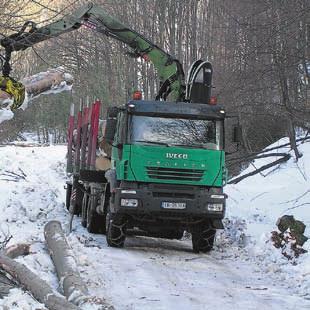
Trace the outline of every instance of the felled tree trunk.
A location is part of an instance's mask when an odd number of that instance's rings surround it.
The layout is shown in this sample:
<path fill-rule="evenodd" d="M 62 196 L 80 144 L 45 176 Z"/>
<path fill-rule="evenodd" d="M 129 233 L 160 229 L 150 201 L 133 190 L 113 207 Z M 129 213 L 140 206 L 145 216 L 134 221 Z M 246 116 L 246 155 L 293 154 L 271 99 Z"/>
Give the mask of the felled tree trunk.
<path fill-rule="evenodd" d="M 37 74 L 26 78 L 21 81 L 25 86 L 26 91 L 29 97 L 34 97 L 38 97 L 37 96 L 47 92 L 58 92 L 69 89 L 73 82 L 73 77 L 69 74 L 64 72 L 62 68 L 56 68 L 58 69 L 53 69 L 43 72 Z"/>
<path fill-rule="evenodd" d="M 0 252 L 0 268 L 10 275 L 27 290 L 30 291 L 34 298 L 45 305 L 48 309 L 53 310 L 61 310 L 65 309 L 72 310 L 78 310 L 79 308 L 69 302 L 62 296 L 54 292 L 52 288 L 44 281 L 40 279 L 37 275 L 30 270 L 24 265 L 15 261 L 15 260 L 6 255 L 5 252 Z M 16 255 L 23 254 L 23 251 L 29 251 L 29 247 L 25 246 L 26 247 L 22 247 L 12 248 L 7 254 L 15 257 Z"/>
<path fill-rule="evenodd" d="M 13 259 L 19 256 L 24 255 L 28 255 L 30 251 L 30 245 L 28 244 L 18 244 L 9 247 L 4 250 L 3 253 L 10 258 Z M 16 287 L 17 285 L 16 283 L 7 277 L 7 273 L 0 269 L 0 298 L 4 298 L 3 297 L 8 295 L 11 289 Z"/>
<path fill-rule="evenodd" d="M 5 255 L 12 259 L 16 258 L 16 257 L 24 255 L 28 255 L 30 252 L 30 244 L 17 244 L 6 248 L 4 252 Z"/>
<path fill-rule="evenodd" d="M 26 92 L 26 96 L 21 108 L 26 109 L 31 101 L 37 97 L 43 94 L 53 94 L 72 89 L 71 88 L 73 83 L 73 77 L 69 74 L 64 72 L 60 66 L 59 68 L 50 70 L 36 74 L 30 77 L 23 79 L 22 82 L 24 84 Z M 0 90 L 0 123 L 6 120 L 13 119 L 14 115 L 9 107 L 13 100 L 6 92 Z"/>
<path fill-rule="evenodd" d="M 251 172 L 246 174 L 239 177 L 234 178 L 229 181 L 228 184 L 236 184 L 248 177 L 255 175 L 263 171 L 272 167 L 280 164 L 287 161 L 291 158 L 291 155 L 286 153 L 278 153 L 274 154 L 267 154 L 255 157 L 258 158 L 262 158 L 272 156 L 281 157 L 281 158 L 277 160 L 263 166 Z"/>
<path fill-rule="evenodd" d="M 52 260 L 53 260 L 57 273 L 59 279 L 65 295 L 69 301 L 77 305 L 84 303 L 88 299 L 89 295 L 88 290 L 86 286 L 81 278 L 77 269 L 76 262 L 73 254 L 67 242 L 62 229 L 60 222 L 56 221 L 51 221 L 46 224 L 44 230 L 44 234 Z"/>
<path fill-rule="evenodd" d="M 34 98 L 42 94 L 49 93 L 55 93 L 70 89 L 70 88 L 73 83 L 73 78 L 70 74 L 63 72 L 63 68 L 58 68 L 56 69 L 52 69 L 45 72 L 41 72 L 32 76 L 26 78 L 21 81 L 25 85 L 26 92 L 29 98 Z M 0 102 L 6 100 L 10 99 L 10 95 L 0 89 Z"/>
<path fill-rule="evenodd" d="M 5 273 L 0 270 L 0 299 L 3 298 L 9 294 L 10 290 L 16 287 L 16 285 L 13 281 L 9 279 Z"/>
<path fill-rule="evenodd" d="M 45 225 L 44 232 L 45 239 L 47 243 L 50 254 L 54 263 L 61 286 L 65 295 L 69 301 L 78 306 L 96 305 L 100 305 L 101 309 L 114 310 L 114 307 L 106 303 L 103 299 L 90 297 L 86 286 L 80 276 L 77 267 L 74 255 L 69 245 L 68 244 L 61 226 L 60 222 L 56 221 L 50 221 Z"/>

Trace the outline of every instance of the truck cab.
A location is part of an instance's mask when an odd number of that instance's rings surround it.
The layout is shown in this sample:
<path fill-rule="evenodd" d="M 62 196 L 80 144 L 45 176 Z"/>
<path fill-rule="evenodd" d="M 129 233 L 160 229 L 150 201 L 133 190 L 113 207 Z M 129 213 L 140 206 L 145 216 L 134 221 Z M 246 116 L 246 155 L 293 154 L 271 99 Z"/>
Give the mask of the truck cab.
<path fill-rule="evenodd" d="M 109 184 L 109 198 L 107 203 L 101 207 L 101 212 L 106 218 L 106 227 L 107 241 L 109 245 L 119 247 L 123 246 L 127 231 L 132 230 L 149 236 L 181 239 L 185 230 L 192 234 L 194 252 L 206 252 L 212 249 L 216 229 L 223 228 L 222 222 L 225 212 L 225 204 L 226 196 L 223 192 L 223 186 L 226 180 L 224 141 L 224 128 L 225 110 L 219 106 L 194 103 L 134 100 L 127 103 L 124 107 L 116 108 L 108 115 L 106 139 L 112 146 L 111 158 L 113 167 L 105 174 Z"/>

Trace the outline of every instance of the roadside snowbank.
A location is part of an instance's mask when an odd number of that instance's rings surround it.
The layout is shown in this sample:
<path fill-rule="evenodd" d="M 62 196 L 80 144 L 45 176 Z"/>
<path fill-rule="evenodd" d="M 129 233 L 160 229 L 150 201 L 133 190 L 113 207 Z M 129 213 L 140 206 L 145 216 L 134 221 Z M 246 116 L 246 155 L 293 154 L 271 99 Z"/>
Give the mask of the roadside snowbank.
<path fill-rule="evenodd" d="M 310 237 L 310 142 L 299 144 L 299 149 L 303 156 L 296 162 L 294 156 L 287 162 L 278 166 L 246 179 L 235 185 L 228 185 L 225 191 L 229 196 L 228 200 L 227 217 L 233 224 L 228 231 L 235 230 L 237 236 L 233 243 L 241 246 L 251 260 L 256 262 L 262 270 L 274 277 L 281 283 L 285 284 L 295 292 L 310 299 L 310 240 L 303 246 L 309 252 L 290 262 L 280 254 L 280 250 L 273 247 L 270 241 L 270 231 L 277 230 L 276 223 L 277 219 L 285 214 L 292 215 L 297 219 L 303 221 L 307 227 L 304 235 Z M 266 158 L 257 160 L 241 174 L 248 173 L 274 160 Z M 289 142 L 286 137 L 268 147 L 278 146 Z M 276 150 L 280 152 L 289 152 L 289 146 Z M 227 229 L 225 233 L 227 238 Z"/>

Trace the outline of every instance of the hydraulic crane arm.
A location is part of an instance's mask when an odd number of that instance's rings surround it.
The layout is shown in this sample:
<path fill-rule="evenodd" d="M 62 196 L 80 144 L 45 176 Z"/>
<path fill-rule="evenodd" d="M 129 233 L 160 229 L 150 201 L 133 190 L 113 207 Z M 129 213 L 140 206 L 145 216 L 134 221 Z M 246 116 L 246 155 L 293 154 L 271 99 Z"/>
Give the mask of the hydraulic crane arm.
<path fill-rule="evenodd" d="M 1 40 L 1 45 L 5 48 L 7 61 L 3 67 L 3 76 L 9 76 L 10 68 L 9 64 L 10 56 L 13 51 L 17 51 L 24 50 L 38 43 L 60 35 L 77 29 L 84 25 L 99 32 L 116 39 L 126 44 L 132 49 L 134 54 L 152 62 L 157 70 L 160 81 L 160 88 L 155 100 L 168 99 L 172 101 L 183 101 L 185 96 L 185 90 L 184 73 L 181 65 L 179 61 L 157 46 L 142 35 L 124 25 L 116 19 L 107 14 L 104 9 L 99 6 L 90 3 L 78 9 L 74 13 L 48 25 L 39 28 L 32 22 L 27 22 L 19 32 L 12 35 Z"/>

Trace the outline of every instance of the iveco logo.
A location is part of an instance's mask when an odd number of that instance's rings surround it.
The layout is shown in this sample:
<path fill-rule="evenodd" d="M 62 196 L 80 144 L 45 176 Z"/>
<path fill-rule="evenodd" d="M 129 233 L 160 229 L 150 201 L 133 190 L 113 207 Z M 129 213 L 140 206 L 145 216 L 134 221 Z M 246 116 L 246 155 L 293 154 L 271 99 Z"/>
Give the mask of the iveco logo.
<path fill-rule="evenodd" d="M 166 158 L 171 159 L 188 159 L 188 154 L 184 154 L 170 153 L 166 153 Z"/>

